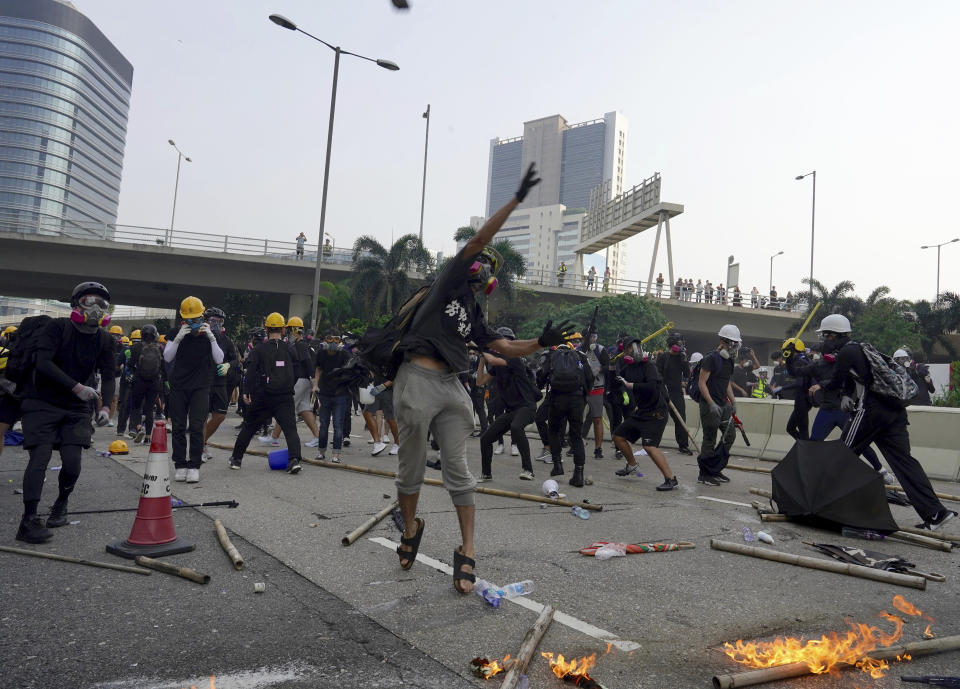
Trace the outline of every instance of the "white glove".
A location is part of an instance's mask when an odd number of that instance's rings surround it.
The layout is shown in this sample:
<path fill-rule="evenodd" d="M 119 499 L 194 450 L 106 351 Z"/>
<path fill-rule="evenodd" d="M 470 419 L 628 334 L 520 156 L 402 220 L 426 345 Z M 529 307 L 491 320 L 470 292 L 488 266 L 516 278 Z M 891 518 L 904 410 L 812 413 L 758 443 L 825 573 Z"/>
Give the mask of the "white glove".
<path fill-rule="evenodd" d="M 215 341 L 215 336 L 207 323 L 203 323 L 199 329 L 200 333 L 205 334 L 210 341 Z"/>
<path fill-rule="evenodd" d="M 97 415 L 96 422 L 96 426 L 101 427 L 106 426 L 110 419 L 109 414 L 109 410 L 105 407 L 100 410 Z"/>
<path fill-rule="evenodd" d="M 77 382 L 77 384 L 72 388 L 72 392 L 82 401 L 91 401 L 99 398 L 99 394 L 95 389 Z"/>
<path fill-rule="evenodd" d="M 850 412 L 854 410 L 856 406 L 855 400 L 848 396 L 843 396 L 841 399 L 840 409 L 846 412 Z"/>
<path fill-rule="evenodd" d="M 187 324 L 183 324 L 175 337 L 174 342 L 179 343 L 183 340 L 186 335 L 190 333 L 190 328 Z"/>
<path fill-rule="evenodd" d="M 715 416 L 719 419 L 721 415 L 721 409 L 716 403 L 711 401 L 709 404 L 709 407 L 711 415 Z"/>
<path fill-rule="evenodd" d="M 217 374 L 218 378 L 219 377 L 225 376 L 228 372 L 230 368 L 230 363 L 221 363 L 216 366 Z"/>

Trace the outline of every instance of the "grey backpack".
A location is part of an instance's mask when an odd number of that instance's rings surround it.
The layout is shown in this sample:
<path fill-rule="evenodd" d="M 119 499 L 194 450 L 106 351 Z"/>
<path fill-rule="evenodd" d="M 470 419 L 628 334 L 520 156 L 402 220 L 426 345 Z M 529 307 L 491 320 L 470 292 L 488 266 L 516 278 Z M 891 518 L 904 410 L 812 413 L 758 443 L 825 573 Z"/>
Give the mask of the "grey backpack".
<path fill-rule="evenodd" d="M 873 380 L 868 389 L 875 394 L 904 407 L 908 406 L 919 393 L 918 386 L 901 365 L 868 343 L 861 343 L 861 347 L 870 367 Z"/>

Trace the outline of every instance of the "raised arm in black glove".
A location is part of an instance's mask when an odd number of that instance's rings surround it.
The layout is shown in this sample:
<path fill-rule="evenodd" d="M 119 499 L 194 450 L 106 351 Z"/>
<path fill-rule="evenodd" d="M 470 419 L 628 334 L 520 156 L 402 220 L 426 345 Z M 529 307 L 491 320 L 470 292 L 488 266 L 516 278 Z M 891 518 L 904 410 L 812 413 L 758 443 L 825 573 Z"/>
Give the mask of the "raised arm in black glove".
<path fill-rule="evenodd" d="M 526 197 L 530 189 L 541 182 L 540 178 L 536 177 L 537 173 L 535 169 L 535 163 L 531 163 L 515 195 L 518 202 L 522 203 Z"/>
<path fill-rule="evenodd" d="M 572 325 L 571 321 L 566 321 L 556 326 L 552 325 L 552 319 L 546 323 L 542 332 L 537 341 L 540 346 L 545 347 L 550 347 L 564 343 L 568 330 Z"/>

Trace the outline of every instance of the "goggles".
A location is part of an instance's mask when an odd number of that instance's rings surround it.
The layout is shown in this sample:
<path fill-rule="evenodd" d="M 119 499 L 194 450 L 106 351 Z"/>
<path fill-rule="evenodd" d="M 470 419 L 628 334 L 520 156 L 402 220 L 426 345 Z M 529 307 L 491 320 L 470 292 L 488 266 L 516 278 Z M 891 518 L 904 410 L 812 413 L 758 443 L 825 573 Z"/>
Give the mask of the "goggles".
<path fill-rule="evenodd" d="M 339 343 L 341 340 L 340 336 L 334 336 L 336 335 L 331 336 L 329 335 L 325 337 L 325 342 L 330 343 Z"/>
<path fill-rule="evenodd" d="M 109 308 L 109 303 L 99 295 L 93 294 L 88 294 L 80 297 L 77 302 L 78 306 L 84 309 L 89 309 L 98 308 L 105 311 Z"/>

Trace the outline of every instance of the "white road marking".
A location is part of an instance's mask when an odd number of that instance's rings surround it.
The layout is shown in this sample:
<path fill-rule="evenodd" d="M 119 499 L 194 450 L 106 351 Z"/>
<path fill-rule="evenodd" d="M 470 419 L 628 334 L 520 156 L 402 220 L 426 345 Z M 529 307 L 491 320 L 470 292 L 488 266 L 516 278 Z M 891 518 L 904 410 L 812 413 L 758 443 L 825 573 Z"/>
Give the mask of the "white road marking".
<path fill-rule="evenodd" d="M 631 651 L 641 648 L 640 644 L 632 641 L 622 639 L 615 634 L 595 626 L 558 610 L 554 616 L 554 621 L 569 627 L 577 631 L 611 645 L 623 651 Z M 452 566 L 418 552 L 416 560 L 421 563 L 445 574 L 452 576 L 453 572 Z M 507 599 L 508 601 L 537 613 L 541 612 L 545 606 L 524 596 Z M 369 540 L 395 551 L 400 544 L 384 537 L 370 537 Z"/>
<path fill-rule="evenodd" d="M 752 505 L 748 503 L 741 502 L 728 500 L 705 496 L 697 496 L 697 499 L 705 500 L 722 503 L 735 505 L 740 506 L 748 507 L 752 507 Z"/>

